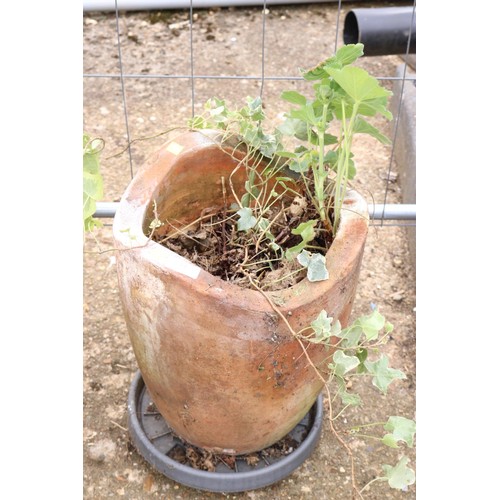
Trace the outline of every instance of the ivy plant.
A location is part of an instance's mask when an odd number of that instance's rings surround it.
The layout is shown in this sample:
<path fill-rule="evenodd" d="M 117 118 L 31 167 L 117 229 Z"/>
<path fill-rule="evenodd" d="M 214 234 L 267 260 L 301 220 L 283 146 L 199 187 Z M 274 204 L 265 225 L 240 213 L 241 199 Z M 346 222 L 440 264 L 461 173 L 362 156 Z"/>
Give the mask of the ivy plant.
<path fill-rule="evenodd" d="M 84 231 L 90 231 L 97 227 L 102 226 L 102 222 L 93 216 L 96 209 L 96 201 L 103 198 L 103 180 L 100 171 L 99 156 L 104 146 L 104 141 L 101 139 L 92 139 L 89 135 L 84 133 L 83 136 L 83 225 Z"/>

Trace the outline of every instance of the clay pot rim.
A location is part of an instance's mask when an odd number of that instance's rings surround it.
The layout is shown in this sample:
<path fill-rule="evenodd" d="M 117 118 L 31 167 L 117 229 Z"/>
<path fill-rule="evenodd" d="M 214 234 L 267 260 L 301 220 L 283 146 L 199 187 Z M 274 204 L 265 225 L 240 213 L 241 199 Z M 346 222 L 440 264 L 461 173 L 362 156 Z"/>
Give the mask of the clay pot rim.
<path fill-rule="evenodd" d="M 155 186 L 150 186 L 145 194 L 144 186 L 138 187 L 159 158 L 160 154 L 164 154 L 172 144 L 181 144 L 188 147 L 189 154 L 195 154 L 207 146 L 212 146 L 222 132 L 206 129 L 201 131 L 190 130 L 169 140 L 162 145 L 158 153 L 152 155 L 141 168 L 130 183 L 120 201 L 113 223 L 113 233 L 117 251 L 130 251 L 136 259 L 146 260 L 156 267 L 175 275 L 180 279 L 187 280 L 192 288 L 197 288 L 201 293 L 220 299 L 227 295 L 234 301 L 240 301 L 247 308 L 265 312 L 270 310 L 269 303 L 258 290 L 241 287 L 209 273 L 192 262 L 160 244 L 151 240 L 144 234 L 143 226 L 147 211 L 151 203 Z M 336 237 L 326 254 L 327 266 L 331 279 L 312 283 L 305 279 L 286 289 L 269 292 L 273 297 L 282 299 L 289 310 L 300 304 L 314 302 L 332 286 L 332 276 L 344 275 L 346 271 L 338 268 L 337 261 L 343 261 L 342 266 L 350 268 L 358 255 L 363 252 L 369 221 L 367 202 L 355 189 L 347 190 L 344 200 L 342 215 Z M 360 235 L 350 245 L 346 245 L 346 240 L 351 233 L 350 227 L 361 224 L 363 228 Z M 346 266 L 346 260 L 338 257 L 345 253 L 344 247 L 350 247 L 352 257 Z M 189 144 L 190 140 L 198 141 L 196 145 Z"/>

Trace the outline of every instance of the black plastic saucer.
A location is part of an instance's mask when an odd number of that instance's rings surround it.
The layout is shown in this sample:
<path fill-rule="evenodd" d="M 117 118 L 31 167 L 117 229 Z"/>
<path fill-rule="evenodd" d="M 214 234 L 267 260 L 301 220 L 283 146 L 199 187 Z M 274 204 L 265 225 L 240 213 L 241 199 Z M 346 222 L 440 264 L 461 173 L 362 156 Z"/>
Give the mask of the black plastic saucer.
<path fill-rule="evenodd" d="M 169 478 L 188 487 L 211 492 L 241 492 L 261 488 L 276 483 L 289 475 L 303 463 L 311 454 L 320 437 L 322 420 L 322 399 L 321 394 L 304 419 L 287 435 L 298 443 L 297 447 L 287 455 L 277 457 L 267 456 L 260 451 L 257 455 L 261 458 L 256 465 L 249 465 L 243 456 L 236 457 L 234 470 L 223 463 L 218 463 L 214 472 L 196 469 L 170 458 L 167 454 L 176 447 L 185 447 L 186 443 L 176 437 L 163 418 L 157 411 L 150 411 L 154 407 L 139 370 L 135 376 L 129 389 L 128 406 L 128 426 L 132 442 L 144 459 L 157 470 Z"/>

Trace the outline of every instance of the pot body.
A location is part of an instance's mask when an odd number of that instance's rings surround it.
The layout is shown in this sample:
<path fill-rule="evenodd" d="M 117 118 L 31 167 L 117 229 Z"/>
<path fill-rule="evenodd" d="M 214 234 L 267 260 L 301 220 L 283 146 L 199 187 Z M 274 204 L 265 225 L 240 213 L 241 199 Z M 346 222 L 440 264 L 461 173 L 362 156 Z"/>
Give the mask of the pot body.
<path fill-rule="evenodd" d="M 128 331 L 140 371 L 153 401 L 164 418 L 176 433 L 191 444 L 217 452 L 241 454 L 257 451 L 273 444 L 287 434 L 305 415 L 314 403 L 322 388 L 322 383 L 287 326 L 260 292 L 242 288 L 209 274 L 191 262 L 148 238 L 148 226 L 156 215 L 178 227 L 197 219 L 204 208 L 222 206 L 222 187 L 237 164 L 237 158 L 222 149 L 214 131 L 195 132 L 189 131 L 169 141 L 142 167 L 125 192 L 114 219 L 114 231 L 119 289 Z M 310 324 L 322 309 L 346 326 L 352 308 L 369 221 L 366 203 L 356 192 L 350 192 L 347 196 L 338 234 L 326 257 L 330 280 L 312 283 L 305 280 L 287 289 L 269 294 L 296 332 Z M 321 369 L 333 349 L 311 343 L 307 349 L 308 357 Z M 241 169 L 232 176 L 235 189 L 242 190 L 245 172 Z"/>

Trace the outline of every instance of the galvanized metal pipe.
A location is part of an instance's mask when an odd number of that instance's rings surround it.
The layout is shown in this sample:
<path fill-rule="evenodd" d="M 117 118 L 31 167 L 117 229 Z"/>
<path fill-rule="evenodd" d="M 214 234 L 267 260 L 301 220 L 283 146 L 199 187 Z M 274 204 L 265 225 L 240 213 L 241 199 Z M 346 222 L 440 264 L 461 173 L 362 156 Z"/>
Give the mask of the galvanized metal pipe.
<path fill-rule="evenodd" d="M 376 220 L 416 220 L 416 204 L 369 204 L 368 207 L 370 217 Z M 97 202 L 97 208 L 94 217 L 99 218 L 113 218 L 116 212 L 119 202 Z"/>
<path fill-rule="evenodd" d="M 191 8 L 191 0 L 117 0 L 117 6 L 120 11 L 135 11 L 156 10 L 179 9 Z M 263 0 L 192 0 L 192 4 L 193 8 L 228 7 L 233 6 L 237 7 L 252 6 L 263 6 Z M 84 12 L 95 11 L 115 11 L 115 0 L 84 0 L 83 5 Z M 266 5 L 284 5 L 293 4 L 324 3 L 331 2 L 331 0 L 315 0 L 311 1 L 305 0 L 267 0 Z"/>

